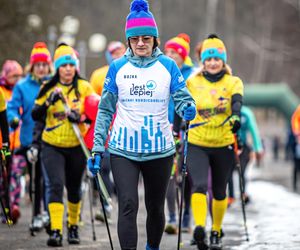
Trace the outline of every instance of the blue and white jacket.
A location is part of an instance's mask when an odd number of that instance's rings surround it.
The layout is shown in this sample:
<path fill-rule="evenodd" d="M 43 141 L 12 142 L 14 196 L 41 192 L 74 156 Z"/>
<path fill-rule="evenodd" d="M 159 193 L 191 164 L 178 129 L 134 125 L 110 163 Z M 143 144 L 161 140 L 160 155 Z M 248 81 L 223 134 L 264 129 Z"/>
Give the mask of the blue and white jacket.
<path fill-rule="evenodd" d="M 7 115 L 9 124 L 15 117 L 22 121 L 21 126 L 20 134 L 20 138 L 21 146 L 27 147 L 32 143 L 32 139 L 34 126 L 34 122 L 31 116 L 31 113 L 34 103 L 39 91 L 41 84 L 34 80 L 31 74 L 28 74 L 25 78 L 21 79 L 14 87 L 11 100 L 7 103 Z M 22 113 L 19 111 L 22 110 Z"/>
<path fill-rule="evenodd" d="M 134 56 L 129 48 L 125 55 L 111 64 L 105 80 L 104 89 L 98 111 L 95 128 L 93 152 L 104 152 L 104 148 L 109 127 L 114 113 L 116 112 L 116 116 L 111 130 L 109 144 L 109 152 L 118 155 L 137 161 L 143 161 L 166 157 L 175 153 L 175 147 L 170 124 L 168 120 L 168 106 L 171 95 L 173 98 L 176 112 L 182 117 L 185 106 L 189 103 L 194 103 L 193 99 L 186 88 L 186 84 L 183 76 L 174 61 L 168 57 L 164 56 L 157 47 L 150 58 Z"/>
<path fill-rule="evenodd" d="M 180 68 L 180 70 L 183 76 L 185 81 L 186 81 L 193 72 L 194 69 L 193 66 L 188 66 L 190 65 L 183 64 L 182 68 Z M 173 124 L 174 120 L 174 102 L 172 98 L 171 98 L 169 103 L 168 112 L 168 116 L 169 122 Z"/>

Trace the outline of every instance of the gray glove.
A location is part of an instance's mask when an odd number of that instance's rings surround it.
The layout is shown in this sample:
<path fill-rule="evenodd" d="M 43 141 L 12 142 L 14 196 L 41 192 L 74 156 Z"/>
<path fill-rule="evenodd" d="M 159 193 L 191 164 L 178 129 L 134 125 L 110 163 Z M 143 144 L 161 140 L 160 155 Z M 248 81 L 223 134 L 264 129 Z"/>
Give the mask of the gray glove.
<path fill-rule="evenodd" d="M 37 148 L 33 146 L 31 146 L 27 151 L 27 153 L 26 151 L 28 161 L 33 164 L 37 162 L 38 160 L 38 154 L 39 152 Z"/>

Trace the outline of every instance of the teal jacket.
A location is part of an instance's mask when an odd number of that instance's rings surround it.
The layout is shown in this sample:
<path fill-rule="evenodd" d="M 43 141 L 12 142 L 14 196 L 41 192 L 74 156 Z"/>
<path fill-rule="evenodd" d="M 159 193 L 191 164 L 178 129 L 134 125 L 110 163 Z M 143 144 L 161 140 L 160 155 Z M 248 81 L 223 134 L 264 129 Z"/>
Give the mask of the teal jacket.
<path fill-rule="evenodd" d="M 238 135 L 243 144 L 245 144 L 250 145 L 249 141 L 247 137 L 249 131 L 252 138 L 253 151 L 254 150 L 255 152 L 259 152 L 263 151 L 262 143 L 261 140 L 255 117 L 251 109 L 246 106 L 243 106 L 241 110 L 241 127 L 238 133 Z"/>

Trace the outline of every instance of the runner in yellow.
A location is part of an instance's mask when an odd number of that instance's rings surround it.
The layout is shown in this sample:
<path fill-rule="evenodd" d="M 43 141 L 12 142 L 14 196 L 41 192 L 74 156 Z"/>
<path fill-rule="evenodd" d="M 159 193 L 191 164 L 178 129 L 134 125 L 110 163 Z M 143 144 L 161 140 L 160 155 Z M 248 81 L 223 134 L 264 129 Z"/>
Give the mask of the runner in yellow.
<path fill-rule="evenodd" d="M 7 119 L 6 114 L 6 104 L 4 94 L 2 89 L 0 87 L 0 127 L 2 136 L 1 155 L 1 160 L 3 160 L 2 157 L 4 156 L 7 163 L 6 166 L 6 177 L 5 175 L 2 167 L 1 165 L 0 182 L 0 191 L 1 207 L 0 211 L 1 217 L 3 216 L 0 221 L 6 221 L 7 224 L 11 222 L 6 220 L 6 219 L 10 220 L 11 215 L 10 214 L 10 209 L 9 190 L 10 164 L 11 154 L 9 148 L 9 131 Z M 5 213 L 9 216 L 6 216 L 1 212 Z M 4 210 L 6 211 L 2 211 L 2 209 Z"/>
<path fill-rule="evenodd" d="M 229 67 L 226 63 L 226 49 L 224 43 L 215 35 L 210 35 L 202 44 L 199 53 L 201 64 L 198 74 L 188 79 L 187 84 L 188 88 L 196 103 L 197 110 L 197 114 L 194 120 L 190 122 L 188 154 L 187 163 L 189 174 L 193 183 L 191 200 L 192 210 L 196 226 L 194 232 L 194 239 L 197 243 L 198 249 L 207 249 L 208 245 L 205 232 L 207 209 L 207 197 L 208 171 L 210 166 L 212 173 L 212 185 L 213 193 L 212 214 L 213 220 L 212 229 L 210 237 L 210 249 L 222 249 L 220 233 L 223 219 L 227 206 L 226 189 L 227 183 L 234 165 L 234 152 L 232 144 L 234 143 L 234 135 L 240 127 L 240 111 L 242 103 L 243 89 L 243 83 L 239 78 L 231 75 L 231 71 Z"/>
<path fill-rule="evenodd" d="M 2 141 L 2 147 L 4 146 L 8 146 L 9 140 L 9 132 L 7 120 L 6 113 L 6 102 L 4 94 L 2 89 L 0 87 L 0 123 L 1 127 Z"/>
<path fill-rule="evenodd" d="M 72 123 L 77 123 L 83 133 L 85 130 L 82 114 L 84 113 L 83 106 L 85 98 L 94 92 L 89 83 L 81 78 L 76 70 L 78 61 L 72 47 L 62 44 L 56 49 L 54 56 L 54 64 L 56 73 L 52 79 L 42 87 L 35 103 L 32 114 L 34 120 L 38 120 L 45 119 L 45 127 L 42 134 L 42 148 L 41 157 L 46 177 L 46 188 L 50 197 L 47 197 L 51 224 L 50 236 L 47 242 L 48 246 L 62 246 L 62 240 L 63 218 L 64 213 L 63 196 L 64 184 L 68 193 L 67 211 L 68 217 L 68 240 L 69 244 L 79 244 L 78 225 L 81 203 L 81 180 L 85 167 L 86 159 L 79 142 L 72 128 Z M 61 98 L 63 94 L 71 109 L 70 113 L 66 114 L 64 108 Z"/>
<path fill-rule="evenodd" d="M 101 96 L 104 85 L 105 78 L 107 74 L 109 67 L 113 60 L 117 59 L 124 55 L 126 48 L 124 44 L 122 42 L 118 41 L 111 41 L 108 45 L 105 53 L 106 57 L 106 60 L 108 64 L 97 69 L 92 73 L 90 80 L 90 82 L 93 88 L 97 94 Z"/>

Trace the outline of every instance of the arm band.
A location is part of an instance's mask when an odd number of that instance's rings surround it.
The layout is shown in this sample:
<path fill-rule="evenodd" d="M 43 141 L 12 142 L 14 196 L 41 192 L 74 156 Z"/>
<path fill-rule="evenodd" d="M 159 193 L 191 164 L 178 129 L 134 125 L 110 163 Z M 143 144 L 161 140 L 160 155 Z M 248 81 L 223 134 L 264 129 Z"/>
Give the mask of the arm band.
<path fill-rule="evenodd" d="M 231 105 L 232 115 L 238 115 L 240 118 L 241 112 L 241 110 L 243 98 L 242 95 L 238 94 L 234 94 L 232 97 Z"/>
<path fill-rule="evenodd" d="M 31 114 L 34 121 L 43 120 L 43 116 L 44 117 L 46 116 L 46 112 L 48 107 L 46 103 L 46 102 L 42 105 L 35 104 L 32 110 L 32 113 Z"/>

